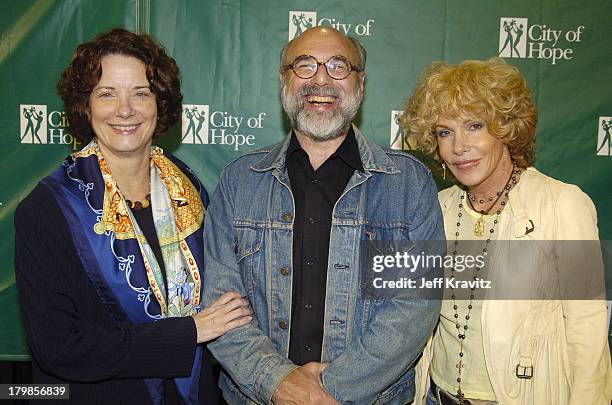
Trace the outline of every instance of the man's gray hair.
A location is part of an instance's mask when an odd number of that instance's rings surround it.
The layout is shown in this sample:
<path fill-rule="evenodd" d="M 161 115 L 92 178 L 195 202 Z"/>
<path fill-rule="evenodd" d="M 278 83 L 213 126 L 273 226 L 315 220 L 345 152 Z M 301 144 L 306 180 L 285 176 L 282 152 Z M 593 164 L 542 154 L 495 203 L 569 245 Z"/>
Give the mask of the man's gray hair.
<path fill-rule="evenodd" d="M 353 45 L 357 51 L 357 57 L 356 66 L 362 70 L 365 70 L 366 59 L 367 53 L 365 48 L 361 42 L 357 39 L 351 36 L 347 36 L 347 37 Z M 287 64 L 286 58 L 288 50 L 291 45 L 298 37 L 296 37 L 284 45 L 281 50 L 280 57 L 280 65 L 281 67 Z"/>

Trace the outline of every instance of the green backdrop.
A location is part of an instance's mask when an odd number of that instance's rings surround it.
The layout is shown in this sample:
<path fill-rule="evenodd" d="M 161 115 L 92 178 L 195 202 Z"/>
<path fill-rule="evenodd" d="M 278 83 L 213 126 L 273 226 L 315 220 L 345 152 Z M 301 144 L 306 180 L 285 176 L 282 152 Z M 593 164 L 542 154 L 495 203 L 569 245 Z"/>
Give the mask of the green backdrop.
<path fill-rule="evenodd" d="M 77 45 L 116 25 L 150 34 L 162 42 L 181 67 L 185 109 L 203 118 L 190 124 L 187 116 L 159 143 L 174 152 L 194 169 L 212 194 L 221 169 L 237 155 L 281 140 L 288 129 L 278 99 L 279 48 L 293 35 L 312 25 L 331 25 L 361 39 L 368 51 L 367 75 L 364 105 L 357 121 L 364 133 L 382 145 L 402 147 L 394 117 L 410 93 L 422 69 L 434 59 L 454 63 L 466 59 L 481 59 L 501 54 L 525 74 L 539 108 L 536 167 L 548 175 L 580 186 L 594 201 L 598 210 L 601 239 L 612 239 L 612 226 L 610 188 L 612 161 L 605 128 L 612 119 L 612 59 L 610 51 L 612 3 L 607 0 L 424 1 L 408 0 L 303 1 L 273 0 L 182 0 L 178 1 L 106 0 L 55 1 L 51 0 L 25 0 L 0 2 L 0 123 L 0 171 L 3 177 L 0 192 L 0 260 L 0 359 L 27 359 L 27 347 L 19 322 L 13 265 L 14 235 L 12 217 L 18 202 L 76 146 L 68 131 L 60 100 L 55 93 L 55 85 Z"/>

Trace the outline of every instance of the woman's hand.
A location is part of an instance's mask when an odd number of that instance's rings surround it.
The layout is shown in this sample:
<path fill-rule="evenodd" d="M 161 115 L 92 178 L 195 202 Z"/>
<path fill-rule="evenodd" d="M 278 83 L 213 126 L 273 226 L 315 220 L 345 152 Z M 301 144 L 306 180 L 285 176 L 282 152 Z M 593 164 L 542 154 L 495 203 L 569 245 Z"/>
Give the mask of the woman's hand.
<path fill-rule="evenodd" d="M 251 312 L 247 300 L 243 299 L 238 292 L 229 292 L 224 294 L 209 306 L 204 309 L 193 317 L 196 325 L 197 333 L 197 343 L 207 342 L 216 338 L 233 329 L 248 324 L 252 319 Z"/>

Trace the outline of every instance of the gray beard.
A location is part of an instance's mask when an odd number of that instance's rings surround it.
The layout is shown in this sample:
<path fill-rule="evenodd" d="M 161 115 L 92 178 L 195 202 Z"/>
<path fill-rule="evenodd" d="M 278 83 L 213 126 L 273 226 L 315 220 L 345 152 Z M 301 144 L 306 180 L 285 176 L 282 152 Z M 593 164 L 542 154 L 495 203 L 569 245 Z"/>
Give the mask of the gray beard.
<path fill-rule="evenodd" d="M 349 130 L 352 121 L 361 106 L 362 99 L 362 95 L 360 91 L 359 83 L 357 83 L 354 95 L 348 97 L 340 90 L 329 87 L 310 86 L 306 85 L 302 86 L 296 94 L 289 94 L 286 90 L 286 83 L 283 79 L 281 86 L 281 99 L 283 107 L 291 122 L 293 129 L 302 133 L 317 142 L 321 142 L 335 139 L 344 134 Z M 321 95 L 333 95 L 340 99 L 338 107 L 335 111 L 326 111 L 322 112 L 306 110 L 304 108 L 304 100 L 303 96 L 307 94 Z"/>

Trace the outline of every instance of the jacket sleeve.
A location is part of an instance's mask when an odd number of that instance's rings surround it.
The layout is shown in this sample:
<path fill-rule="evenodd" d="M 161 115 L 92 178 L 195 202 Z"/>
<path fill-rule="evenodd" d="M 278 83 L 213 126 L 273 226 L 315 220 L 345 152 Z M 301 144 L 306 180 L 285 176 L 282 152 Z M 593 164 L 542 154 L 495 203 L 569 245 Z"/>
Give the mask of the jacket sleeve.
<path fill-rule="evenodd" d="M 209 349 L 244 394 L 259 403 L 269 403 L 276 388 L 289 373 L 298 367 L 277 351 L 269 337 L 262 332 L 257 323 L 257 314 L 254 314 L 253 321 L 249 324 L 230 331 L 207 345 Z M 243 297 L 247 295 L 236 259 L 233 228 L 234 194 L 228 190 L 228 168 L 222 173 L 219 183 L 208 208 L 204 229 L 204 239 L 205 265 L 203 302 L 207 306 L 227 291 L 239 291 Z M 241 196 L 241 198 L 250 198 L 253 196 Z"/>
<path fill-rule="evenodd" d="M 190 374 L 195 353 L 196 341 L 195 325 L 191 317 L 167 319 L 142 325 L 117 324 L 112 328 L 112 322 L 103 323 L 83 316 L 83 308 L 101 305 L 93 288 L 89 287 L 92 295 L 83 294 L 83 286 L 88 287 L 86 276 L 74 249 L 68 227 L 54 199 L 40 184 L 19 206 L 14 217 L 16 235 L 15 244 L 15 262 L 16 280 L 22 311 L 22 320 L 29 342 L 32 355 L 44 371 L 64 380 L 89 383 L 112 379 L 162 377 L 184 377 Z"/>
<path fill-rule="evenodd" d="M 374 402 L 379 394 L 391 385 L 415 364 L 434 328 L 439 318 L 441 302 L 437 300 L 418 300 L 401 294 L 391 299 L 373 303 L 368 325 L 362 336 L 352 342 L 342 354 L 332 361 L 322 374 L 322 382 L 329 393 L 342 403 L 369 404 Z M 437 196 L 437 190 L 431 174 L 427 172 L 417 210 L 414 214 L 413 227 L 410 231 L 411 240 L 418 241 L 436 240 L 441 241 L 445 239 L 442 218 Z M 366 379 L 369 384 L 363 384 Z"/>
<path fill-rule="evenodd" d="M 562 294 L 565 290 L 570 299 L 562 301 L 569 363 L 570 405 L 586 404 L 601 405 L 609 405 L 611 400 L 612 371 L 608 338 L 607 312 L 605 302 L 601 297 L 583 295 L 605 290 L 603 272 L 603 265 L 600 247 L 598 242 L 597 219 L 595 208 L 589 197 L 573 185 L 560 192 L 556 207 L 556 234 L 561 246 L 557 253 L 560 266 L 560 275 Z M 577 282 L 576 269 L 581 269 L 588 274 L 583 274 Z M 577 286 L 583 290 L 577 292 Z"/>

